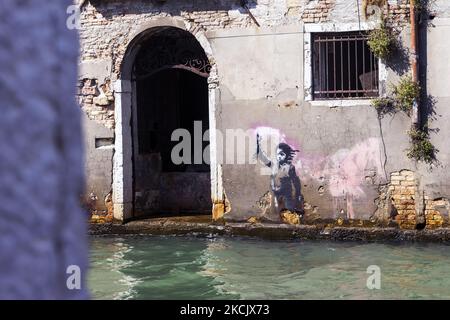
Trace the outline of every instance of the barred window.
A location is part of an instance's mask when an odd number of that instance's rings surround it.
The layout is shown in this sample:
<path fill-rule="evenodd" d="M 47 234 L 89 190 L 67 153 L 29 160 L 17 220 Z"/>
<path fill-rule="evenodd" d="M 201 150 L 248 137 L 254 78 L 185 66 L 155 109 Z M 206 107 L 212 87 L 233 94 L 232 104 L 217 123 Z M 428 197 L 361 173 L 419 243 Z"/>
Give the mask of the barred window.
<path fill-rule="evenodd" d="M 317 33 L 312 35 L 313 43 L 313 95 L 315 100 L 338 99 L 356 99 L 377 97 L 379 94 L 379 87 L 378 60 L 369 49 L 367 42 L 368 36 L 366 32 L 347 32 L 343 33 Z"/>

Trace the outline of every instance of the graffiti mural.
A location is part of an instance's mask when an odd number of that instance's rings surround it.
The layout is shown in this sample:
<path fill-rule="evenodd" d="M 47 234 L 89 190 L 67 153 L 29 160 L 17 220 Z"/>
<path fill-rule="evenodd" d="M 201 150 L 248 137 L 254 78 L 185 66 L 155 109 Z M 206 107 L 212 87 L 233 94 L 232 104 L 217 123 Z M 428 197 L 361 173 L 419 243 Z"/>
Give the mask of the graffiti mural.
<path fill-rule="evenodd" d="M 331 195 L 336 199 L 341 198 L 345 199 L 346 205 L 346 210 L 347 218 L 352 219 L 356 218 L 353 206 L 353 200 L 365 197 L 364 187 L 366 175 L 369 173 L 379 177 L 383 177 L 384 172 L 381 159 L 382 155 L 379 138 L 369 138 L 356 144 L 350 149 L 341 149 L 325 159 L 323 169 L 316 173 L 315 177 L 320 176 L 328 178 L 328 188 Z M 381 183 L 386 181 L 378 181 Z"/>
<path fill-rule="evenodd" d="M 345 214 L 346 219 L 357 219 L 353 205 L 355 200 L 366 197 L 366 186 L 368 179 L 373 184 L 386 183 L 383 165 L 383 152 L 380 139 L 372 137 L 364 140 L 348 148 L 342 148 L 329 155 L 311 154 L 305 154 L 294 139 L 290 139 L 278 129 L 264 126 L 257 126 L 253 129 L 257 137 L 257 160 L 266 167 L 270 168 L 272 201 L 272 210 L 279 213 L 284 209 L 303 214 L 305 203 L 301 190 L 300 175 L 302 183 L 310 185 L 311 184 L 319 186 L 319 193 L 326 193 L 331 196 L 333 210 L 337 215 Z M 263 139 L 274 147 L 276 153 L 272 161 L 261 148 Z"/>
<path fill-rule="evenodd" d="M 301 193 L 301 183 L 296 171 L 293 161 L 296 154 L 300 150 L 295 150 L 286 143 L 279 143 L 276 148 L 276 156 L 274 160 L 271 160 L 261 148 L 261 138 L 258 133 L 257 138 L 257 149 L 256 153 L 258 161 L 262 162 L 267 167 L 271 169 L 270 187 L 273 195 L 273 210 L 271 210 L 272 217 L 279 217 L 280 213 L 287 210 L 293 213 L 303 215 L 303 197 Z"/>

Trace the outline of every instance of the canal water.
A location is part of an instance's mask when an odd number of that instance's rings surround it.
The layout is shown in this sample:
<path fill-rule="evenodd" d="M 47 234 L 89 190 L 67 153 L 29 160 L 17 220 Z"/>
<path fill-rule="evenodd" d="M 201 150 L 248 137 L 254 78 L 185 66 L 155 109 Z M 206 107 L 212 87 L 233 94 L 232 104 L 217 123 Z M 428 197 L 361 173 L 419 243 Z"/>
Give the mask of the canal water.
<path fill-rule="evenodd" d="M 450 299 L 450 246 L 434 244 L 374 244 L 350 242 L 266 241 L 243 238 L 150 237 L 92 237 L 91 242 L 91 264 L 88 283 L 93 299 L 435 299 Z M 366 282 L 372 274 L 367 270 L 380 269 L 380 289 L 369 289 Z M 369 281 L 373 288 L 377 281 Z"/>

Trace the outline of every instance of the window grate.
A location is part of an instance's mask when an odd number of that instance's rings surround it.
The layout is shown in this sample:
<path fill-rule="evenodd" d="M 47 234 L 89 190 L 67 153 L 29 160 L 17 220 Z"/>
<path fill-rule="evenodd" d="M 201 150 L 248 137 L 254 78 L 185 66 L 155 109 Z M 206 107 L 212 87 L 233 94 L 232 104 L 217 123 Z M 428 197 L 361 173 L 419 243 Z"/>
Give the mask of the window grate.
<path fill-rule="evenodd" d="M 349 32 L 345 33 L 321 33 L 313 34 L 313 94 L 315 100 L 338 99 L 356 99 L 377 97 L 379 95 L 378 60 L 370 50 L 367 43 L 368 35 L 364 32 Z"/>

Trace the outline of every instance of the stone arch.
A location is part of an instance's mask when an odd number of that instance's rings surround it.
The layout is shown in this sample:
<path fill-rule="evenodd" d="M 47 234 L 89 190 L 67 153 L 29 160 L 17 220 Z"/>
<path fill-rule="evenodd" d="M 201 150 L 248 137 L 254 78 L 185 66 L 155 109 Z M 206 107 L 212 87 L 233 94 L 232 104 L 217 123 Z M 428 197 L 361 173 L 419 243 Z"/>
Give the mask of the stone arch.
<path fill-rule="evenodd" d="M 136 30 L 132 31 L 129 38 L 131 39 L 128 44 L 126 51 L 120 61 L 118 61 L 120 74 L 119 77 L 122 80 L 131 80 L 132 66 L 136 55 L 139 50 L 139 45 L 146 36 L 154 29 L 162 27 L 174 27 L 188 32 L 194 36 L 204 51 L 211 65 L 211 69 L 209 73 L 208 82 L 212 87 L 218 87 L 218 76 L 217 67 L 214 59 L 211 45 L 203 30 L 199 30 L 195 27 L 182 19 L 176 18 L 163 17 L 148 21 L 136 28 Z"/>
<path fill-rule="evenodd" d="M 218 87 L 218 81 L 217 68 L 214 60 L 211 46 L 203 31 L 191 32 L 193 28 L 185 21 L 175 18 L 159 18 L 148 22 L 140 26 L 132 33 L 125 53 L 119 63 L 119 74 L 114 86 L 115 98 L 115 149 L 113 165 L 113 190 L 114 218 L 123 221 L 133 218 L 133 205 L 134 201 L 133 188 L 133 163 L 132 159 L 133 151 L 132 143 L 133 143 L 131 120 L 132 120 L 133 98 L 132 73 L 135 60 L 143 40 L 150 34 L 159 28 L 172 27 L 191 33 L 203 49 L 209 61 L 210 65 L 208 80 L 209 108 L 210 152 L 212 211 L 214 213 L 216 204 L 221 204 L 224 200 L 224 193 L 222 189 L 222 167 L 217 162 L 216 114 L 216 99 Z"/>

